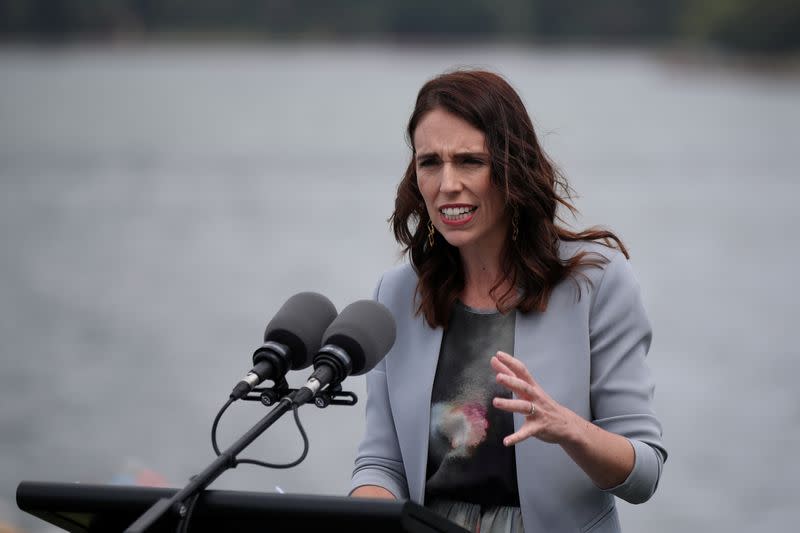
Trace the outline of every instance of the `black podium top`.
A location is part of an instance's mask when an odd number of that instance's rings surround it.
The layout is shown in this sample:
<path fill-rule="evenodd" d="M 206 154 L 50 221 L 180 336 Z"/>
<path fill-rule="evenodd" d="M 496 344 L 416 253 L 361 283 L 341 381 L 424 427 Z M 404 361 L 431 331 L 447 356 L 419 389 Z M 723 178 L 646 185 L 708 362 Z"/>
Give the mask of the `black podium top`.
<path fill-rule="evenodd" d="M 427 532 L 443 532 L 462 533 L 466 531 L 413 502 L 313 495 L 272 494 L 240 491 L 206 490 L 199 498 L 192 517 L 189 532 L 252 532 L 307 531 L 314 529 L 334 531 Z M 171 497 L 178 489 L 107 485 L 88 485 L 76 483 L 22 482 L 17 489 L 17 503 L 20 509 L 68 531 L 76 533 L 101 532 L 108 533 L 121 532 L 158 500 Z M 177 525 L 177 517 L 170 516 L 158 523 L 153 532 L 174 532 Z"/>

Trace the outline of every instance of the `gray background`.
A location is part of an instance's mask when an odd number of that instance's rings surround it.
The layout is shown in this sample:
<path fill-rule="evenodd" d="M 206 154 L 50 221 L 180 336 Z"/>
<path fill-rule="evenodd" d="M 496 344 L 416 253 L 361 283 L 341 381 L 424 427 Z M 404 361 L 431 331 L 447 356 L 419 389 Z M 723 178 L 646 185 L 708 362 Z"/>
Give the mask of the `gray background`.
<path fill-rule="evenodd" d="M 48 528 L 15 510 L 14 491 L 21 479 L 109 483 L 122 474 L 147 467 L 179 486 L 211 460 L 209 425 L 234 383 L 246 372 L 267 321 L 290 295 L 307 289 L 323 292 L 340 308 L 370 294 L 380 273 L 400 260 L 386 223 L 408 153 L 403 130 L 417 90 L 427 78 L 460 64 L 502 72 L 522 94 L 545 146 L 580 193 L 578 227 L 604 223 L 628 243 L 656 333 L 650 358 L 657 380 L 656 403 L 670 454 L 657 495 L 644 506 L 619 505 L 627 531 L 776 531 L 796 525 L 800 466 L 792 459 L 800 438 L 800 408 L 793 375 L 800 367 L 790 322 L 796 314 L 798 143 L 800 75 L 678 59 L 657 52 L 497 47 L 421 48 L 327 45 L 138 46 L 0 49 L 0 520 L 40 532 Z M 243 466 L 217 480 L 216 488 L 331 494 L 346 493 L 355 448 L 363 430 L 363 401 L 354 408 L 305 409 L 301 414 L 312 445 L 306 462 L 286 472 Z M 300 439 L 288 416 L 250 447 L 247 456 L 287 462 L 299 454 Z M 234 408 L 221 424 L 221 442 L 230 442 L 265 412 L 255 403 Z M 363 377 L 346 381 L 363 398 Z M 298 384 L 307 373 L 295 373 L 289 381 Z"/>

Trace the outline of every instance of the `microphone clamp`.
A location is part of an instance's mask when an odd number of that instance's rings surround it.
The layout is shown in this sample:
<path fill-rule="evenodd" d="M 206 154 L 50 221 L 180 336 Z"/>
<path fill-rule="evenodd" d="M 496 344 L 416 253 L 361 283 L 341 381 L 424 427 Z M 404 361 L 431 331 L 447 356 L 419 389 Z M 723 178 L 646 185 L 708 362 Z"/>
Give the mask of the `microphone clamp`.
<path fill-rule="evenodd" d="M 283 378 L 272 387 L 268 388 L 264 387 L 252 389 L 242 400 L 259 402 L 268 407 L 275 405 L 283 398 L 292 397 L 299 389 L 289 387 L 285 378 Z M 357 404 L 358 398 L 355 393 L 348 391 L 343 391 L 340 385 L 326 387 L 324 390 L 318 392 L 314 398 L 314 404 L 319 408 L 324 408 L 330 405 L 337 405 L 352 406 Z"/>
<path fill-rule="evenodd" d="M 352 406 L 356 404 L 358 399 L 355 393 L 348 391 L 343 391 L 340 384 L 333 387 L 329 386 L 314 397 L 314 404 L 319 408 L 324 408 L 330 405 L 341 405 Z"/>

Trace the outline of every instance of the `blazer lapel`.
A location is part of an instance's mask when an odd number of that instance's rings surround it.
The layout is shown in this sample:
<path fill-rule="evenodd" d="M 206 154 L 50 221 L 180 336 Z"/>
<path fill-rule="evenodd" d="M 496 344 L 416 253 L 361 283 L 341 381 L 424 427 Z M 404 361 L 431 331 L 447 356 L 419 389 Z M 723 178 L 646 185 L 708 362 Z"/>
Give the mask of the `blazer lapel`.
<path fill-rule="evenodd" d="M 422 316 L 416 316 L 408 335 L 404 340 L 403 358 L 392 361 L 392 366 L 387 374 L 390 378 L 389 389 L 398 437 L 406 472 L 410 498 L 416 502 L 423 503 L 429 439 L 431 393 L 443 334 L 442 328 L 431 329 Z"/>

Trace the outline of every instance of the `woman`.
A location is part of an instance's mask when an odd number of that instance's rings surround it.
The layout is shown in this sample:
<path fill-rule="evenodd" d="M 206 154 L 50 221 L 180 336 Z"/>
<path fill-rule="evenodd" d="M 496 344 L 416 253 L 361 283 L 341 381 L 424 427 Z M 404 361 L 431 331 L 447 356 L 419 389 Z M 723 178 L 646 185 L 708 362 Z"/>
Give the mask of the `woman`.
<path fill-rule="evenodd" d="M 613 495 L 634 503 L 645 502 L 655 491 L 666 454 L 652 403 L 654 385 L 645 363 L 652 333 L 623 244 L 612 232 L 594 229 L 576 233 L 556 225 L 558 206 L 572 211 L 568 187 L 540 147 L 528 115 L 518 95 L 500 76 L 483 71 L 457 71 L 434 78 L 422 87 L 407 129 L 413 155 L 399 187 L 391 222 L 396 238 L 410 255 L 410 263 L 385 273 L 374 296 L 395 314 L 398 339 L 386 358 L 367 377 L 366 433 L 358 451 L 353 478 L 353 496 L 413 499 L 474 531 L 620 531 Z"/>

